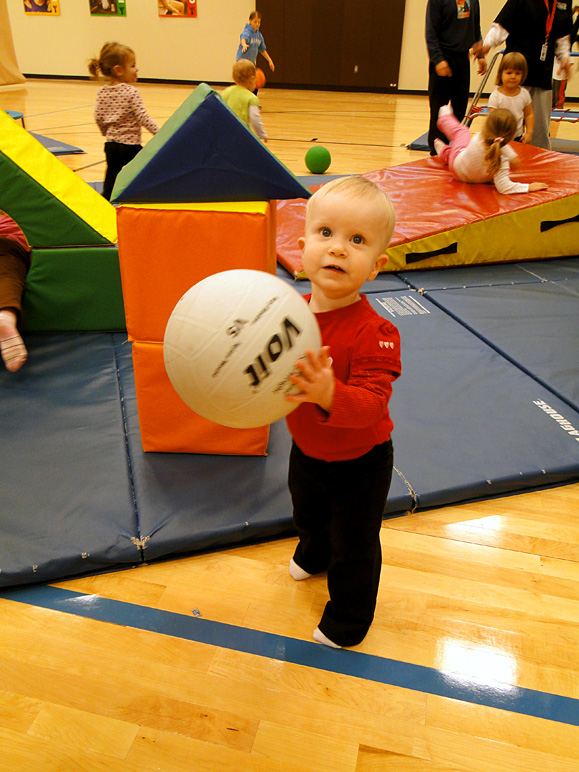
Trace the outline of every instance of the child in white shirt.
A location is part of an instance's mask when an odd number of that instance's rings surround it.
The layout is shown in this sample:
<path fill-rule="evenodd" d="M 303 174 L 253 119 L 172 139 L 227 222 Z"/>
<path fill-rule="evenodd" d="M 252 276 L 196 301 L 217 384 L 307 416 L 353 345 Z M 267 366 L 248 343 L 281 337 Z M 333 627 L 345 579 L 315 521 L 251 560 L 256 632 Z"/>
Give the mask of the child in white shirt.
<path fill-rule="evenodd" d="M 534 117 L 531 96 L 527 89 L 521 87 L 527 77 L 527 63 L 524 55 L 518 52 L 511 52 L 504 55 L 499 66 L 496 83 L 497 87 L 491 94 L 488 101 L 489 113 L 498 107 L 510 110 L 513 114 L 517 122 L 515 140 L 526 144 L 532 138 L 534 126 Z"/>

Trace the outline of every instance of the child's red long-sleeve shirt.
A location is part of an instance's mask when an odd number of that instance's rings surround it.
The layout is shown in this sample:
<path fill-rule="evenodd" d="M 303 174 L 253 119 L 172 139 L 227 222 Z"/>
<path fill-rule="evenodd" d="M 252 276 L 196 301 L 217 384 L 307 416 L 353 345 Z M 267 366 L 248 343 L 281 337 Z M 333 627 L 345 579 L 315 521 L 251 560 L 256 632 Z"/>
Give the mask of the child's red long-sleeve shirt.
<path fill-rule="evenodd" d="M 336 381 L 333 403 L 329 414 L 313 403 L 304 403 L 286 417 L 288 428 L 298 447 L 308 456 L 327 461 L 347 460 L 359 457 L 390 438 L 393 425 L 388 408 L 393 382 L 401 373 L 399 332 L 393 324 L 379 316 L 371 307 L 366 297 L 362 296 L 360 301 L 341 309 L 315 314 L 320 326 L 323 344 L 329 346 Z"/>

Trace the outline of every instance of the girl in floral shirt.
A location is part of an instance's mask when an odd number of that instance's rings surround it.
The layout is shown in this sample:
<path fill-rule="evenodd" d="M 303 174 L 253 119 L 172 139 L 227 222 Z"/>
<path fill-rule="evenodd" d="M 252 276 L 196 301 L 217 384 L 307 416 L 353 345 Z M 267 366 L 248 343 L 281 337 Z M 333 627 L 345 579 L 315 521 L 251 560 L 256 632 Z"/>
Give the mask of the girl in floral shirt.
<path fill-rule="evenodd" d="M 138 71 L 134 52 L 128 47 L 115 42 L 109 42 L 103 46 L 98 59 L 92 59 L 89 64 L 90 75 L 97 78 L 101 73 L 108 82 L 98 91 L 94 114 L 95 120 L 105 139 L 105 152 L 107 167 L 102 196 L 110 200 L 116 178 L 121 169 L 136 156 L 141 149 L 141 130 L 143 126 L 154 135 L 159 127 L 150 117 L 134 84 L 137 80 Z"/>

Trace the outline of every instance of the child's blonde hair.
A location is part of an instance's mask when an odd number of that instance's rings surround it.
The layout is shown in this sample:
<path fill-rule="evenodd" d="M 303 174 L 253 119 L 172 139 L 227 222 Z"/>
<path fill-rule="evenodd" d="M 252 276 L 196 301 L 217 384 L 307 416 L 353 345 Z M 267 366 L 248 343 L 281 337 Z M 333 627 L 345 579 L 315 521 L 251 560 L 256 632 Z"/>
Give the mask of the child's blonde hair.
<path fill-rule="evenodd" d="M 237 85 L 246 86 L 251 80 L 251 78 L 256 76 L 256 66 L 250 61 L 245 59 L 241 59 L 234 63 L 232 71 L 232 78 Z"/>
<path fill-rule="evenodd" d="M 114 68 L 118 65 L 125 66 L 130 56 L 134 56 L 134 51 L 127 46 L 116 42 L 107 42 L 102 47 L 98 59 L 94 58 L 89 61 L 88 67 L 91 77 L 98 79 L 100 74 L 109 79 L 114 77 L 113 72 Z"/>
<path fill-rule="evenodd" d="M 496 85 L 501 87 L 502 83 L 502 74 L 505 69 L 510 69 L 521 73 L 521 85 L 526 79 L 528 71 L 527 62 L 525 56 L 518 52 L 509 52 L 502 57 L 497 74 Z"/>
<path fill-rule="evenodd" d="M 501 149 L 515 138 L 517 126 L 517 122 L 512 112 L 506 109 L 499 108 L 492 111 L 487 118 L 481 133 L 482 139 L 488 148 L 484 158 L 488 166 L 488 173 L 494 176 L 498 172 L 501 162 Z"/>
<path fill-rule="evenodd" d="M 358 176 L 349 176 L 336 179 L 320 187 L 308 201 L 306 209 L 306 224 L 313 202 L 319 200 L 332 193 L 342 193 L 354 199 L 373 203 L 382 208 L 382 212 L 384 223 L 382 253 L 385 253 L 390 243 L 395 227 L 395 213 L 393 205 L 389 197 L 376 185 L 366 177 Z"/>

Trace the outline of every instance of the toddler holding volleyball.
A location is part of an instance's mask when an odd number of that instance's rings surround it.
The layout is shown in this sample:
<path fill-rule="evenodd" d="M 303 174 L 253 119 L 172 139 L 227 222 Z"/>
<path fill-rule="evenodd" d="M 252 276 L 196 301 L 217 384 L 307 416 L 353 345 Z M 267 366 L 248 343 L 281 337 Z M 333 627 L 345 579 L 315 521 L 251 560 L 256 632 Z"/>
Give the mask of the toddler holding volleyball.
<path fill-rule="evenodd" d="M 134 158 L 141 149 L 141 130 L 143 126 L 154 135 L 159 127 L 150 117 L 134 84 L 137 80 L 138 71 L 134 52 L 126 46 L 113 41 L 103 45 L 98 59 L 92 59 L 89 63 L 89 71 L 92 77 L 98 78 L 100 72 L 108 81 L 98 92 L 94 113 L 95 120 L 105 140 L 105 152 L 107 167 L 103 189 L 103 197 L 110 200 L 116 178 L 121 169 Z"/>
<path fill-rule="evenodd" d="M 515 137 L 517 125 L 514 115 L 508 110 L 500 108 L 492 111 L 486 120 L 483 129 L 471 138 L 468 127 L 458 122 L 449 105 L 444 105 L 439 112 L 438 126 L 451 142 L 449 146 L 437 138 L 434 142 L 435 150 L 443 162 L 447 163 L 454 176 L 461 181 L 469 183 L 482 183 L 493 182 L 500 193 L 509 194 L 533 192 L 546 189 L 547 185 L 539 182 L 521 183 L 510 180 L 510 167 L 519 165 L 520 161 L 515 151 L 508 145 Z"/>
<path fill-rule="evenodd" d="M 299 239 L 304 269 L 313 286 L 307 300 L 319 323 L 324 344 L 320 352 L 306 351 L 307 358 L 296 362 L 297 373 L 290 378 L 300 392 L 285 399 L 302 404 L 285 418 L 294 443 L 290 454 L 289 485 L 299 542 L 290 563 L 290 574 L 297 582 L 326 571 L 330 598 L 313 636 L 316 641 L 335 648 L 359 644 L 365 637 L 374 617 L 381 567 L 380 529 L 393 468 L 392 423 L 388 408 L 393 382 L 400 374 L 400 340 L 396 327 L 376 313 L 360 290 L 363 282 L 374 279 L 387 260 L 386 253 L 396 223 L 392 203 L 382 191 L 366 178 L 356 176 L 338 179 L 323 186 L 308 200 L 304 238 Z"/>
<path fill-rule="evenodd" d="M 234 85 L 230 86 L 223 91 L 222 97 L 235 114 L 248 128 L 252 128 L 256 135 L 265 142 L 267 142 L 267 135 L 261 117 L 261 109 L 258 97 L 254 93 L 256 82 L 256 68 L 253 63 L 245 59 L 241 59 L 234 64 L 232 74 Z"/>
<path fill-rule="evenodd" d="M 498 70 L 496 83 L 497 87 L 491 94 L 488 101 L 489 113 L 498 108 L 508 109 L 514 115 L 517 125 L 514 139 L 523 143 L 528 143 L 532 139 L 534 124 L 534 117 L 531 96 L 528 90 L 522 87 L 527 75 L 527 63 L 524 55 L 518 52 L 509 52 L 503 56 Z"/>

